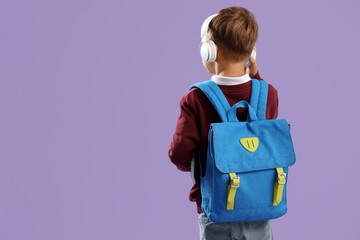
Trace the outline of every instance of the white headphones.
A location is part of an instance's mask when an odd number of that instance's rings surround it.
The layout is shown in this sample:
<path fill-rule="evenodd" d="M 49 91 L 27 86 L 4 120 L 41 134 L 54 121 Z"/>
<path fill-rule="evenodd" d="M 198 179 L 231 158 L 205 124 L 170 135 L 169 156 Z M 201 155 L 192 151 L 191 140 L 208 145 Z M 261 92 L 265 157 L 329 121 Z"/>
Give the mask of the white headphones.
<path fill-rule="evenodd" d="M 215 43 L 211 40 L 207 40 L 208 27 L 210 22 L 214 17 L 218 15 L 219 14 L 214 14 L 205 19 L 205 20 L 202 25 L 201 30 L 201 35 L 200 52 L 201 58 L 206 62 L 213 62 L 216 60 L 217 54 Z M 251 54 L 252 57 L 256 58 L 256 52 L 254 49 Z M 245 67 L 249 67 L 251 64 L 249 60 L 245 63 Z"/>

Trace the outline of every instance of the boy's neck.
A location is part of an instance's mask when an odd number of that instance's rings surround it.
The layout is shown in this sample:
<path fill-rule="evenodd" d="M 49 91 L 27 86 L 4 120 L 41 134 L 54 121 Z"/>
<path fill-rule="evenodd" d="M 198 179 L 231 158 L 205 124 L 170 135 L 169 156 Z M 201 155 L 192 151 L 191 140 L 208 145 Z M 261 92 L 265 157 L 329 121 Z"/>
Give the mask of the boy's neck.
<path fill-rule="evenodd" d="M 220 76 L 231 77 L 238 77 L 242 76 L 246 74 L 245 61 L 246 60 L 237 62 L 231 61 L 216 61 L 215 64 L 215 74 Z"/>

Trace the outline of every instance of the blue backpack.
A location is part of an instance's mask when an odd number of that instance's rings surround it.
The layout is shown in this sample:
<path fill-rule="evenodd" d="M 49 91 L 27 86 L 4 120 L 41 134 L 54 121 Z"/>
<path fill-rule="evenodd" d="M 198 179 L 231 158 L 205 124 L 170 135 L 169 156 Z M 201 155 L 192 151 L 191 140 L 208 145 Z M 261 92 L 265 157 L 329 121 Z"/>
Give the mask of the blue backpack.
<path fill-rule="evenodd" d="M 212 222 L 245 222 L 265 220 L 277 218 L 285 214 L 287 210 L 286 188 L 287 184 L 288 167 L 295 163 L 295 154 L 290 132 L 290 127 L 285 119 L 279 119 L 265 120 L 268 90 L 268 82 L 252 79 L 252 86 L 250 102 L 240 101 L 231 107 L 217 84 L 210 80 L 194 84 L 190 89 L 196 87 L 203 91 L 220 115 L 222 122 L 216 123 L 211 123 L 209 130 L 206 169 L 204 177 L 200 167 L 202 203 L 202 210 Z M 236 112 L 238 107 L 248 108 L 247 121 L 241 122 L 237 119 Z"/>

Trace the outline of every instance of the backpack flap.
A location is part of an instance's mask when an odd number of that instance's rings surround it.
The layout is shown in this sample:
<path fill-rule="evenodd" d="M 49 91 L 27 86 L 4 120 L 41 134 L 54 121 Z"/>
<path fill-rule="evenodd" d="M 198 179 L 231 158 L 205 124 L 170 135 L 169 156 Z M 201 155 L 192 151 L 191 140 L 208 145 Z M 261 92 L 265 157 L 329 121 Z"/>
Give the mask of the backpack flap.
<path fill-rule="evenodd" d="M 223 173 L 238 173 L 292 166 L 295 162 L 295 155 L 292 141 L 290 133 L 290 127 L 285 119 L 275 119 L 273 120 L 261 120 L 246 122 L 234 122 L 212 123 L 209 132 L 209 139 L 211 144 L 209 152 L 215 160 L 216 168 Z"/>

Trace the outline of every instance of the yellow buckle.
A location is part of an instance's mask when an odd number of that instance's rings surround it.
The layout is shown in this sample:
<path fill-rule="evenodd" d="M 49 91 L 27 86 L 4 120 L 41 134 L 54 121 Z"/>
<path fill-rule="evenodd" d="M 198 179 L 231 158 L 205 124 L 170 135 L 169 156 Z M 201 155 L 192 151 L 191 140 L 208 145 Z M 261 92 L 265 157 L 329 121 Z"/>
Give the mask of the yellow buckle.
<path fill-rule="evenodd" d="M 278 183 L 284 185 L 286 182 L 286 173 L 278 173 Z"/>
<path fill-rule="evenodd" d="M 231 187 L 236 188 L 238 188 L 240 184 L 240 177 L 231 176 Z"/>

